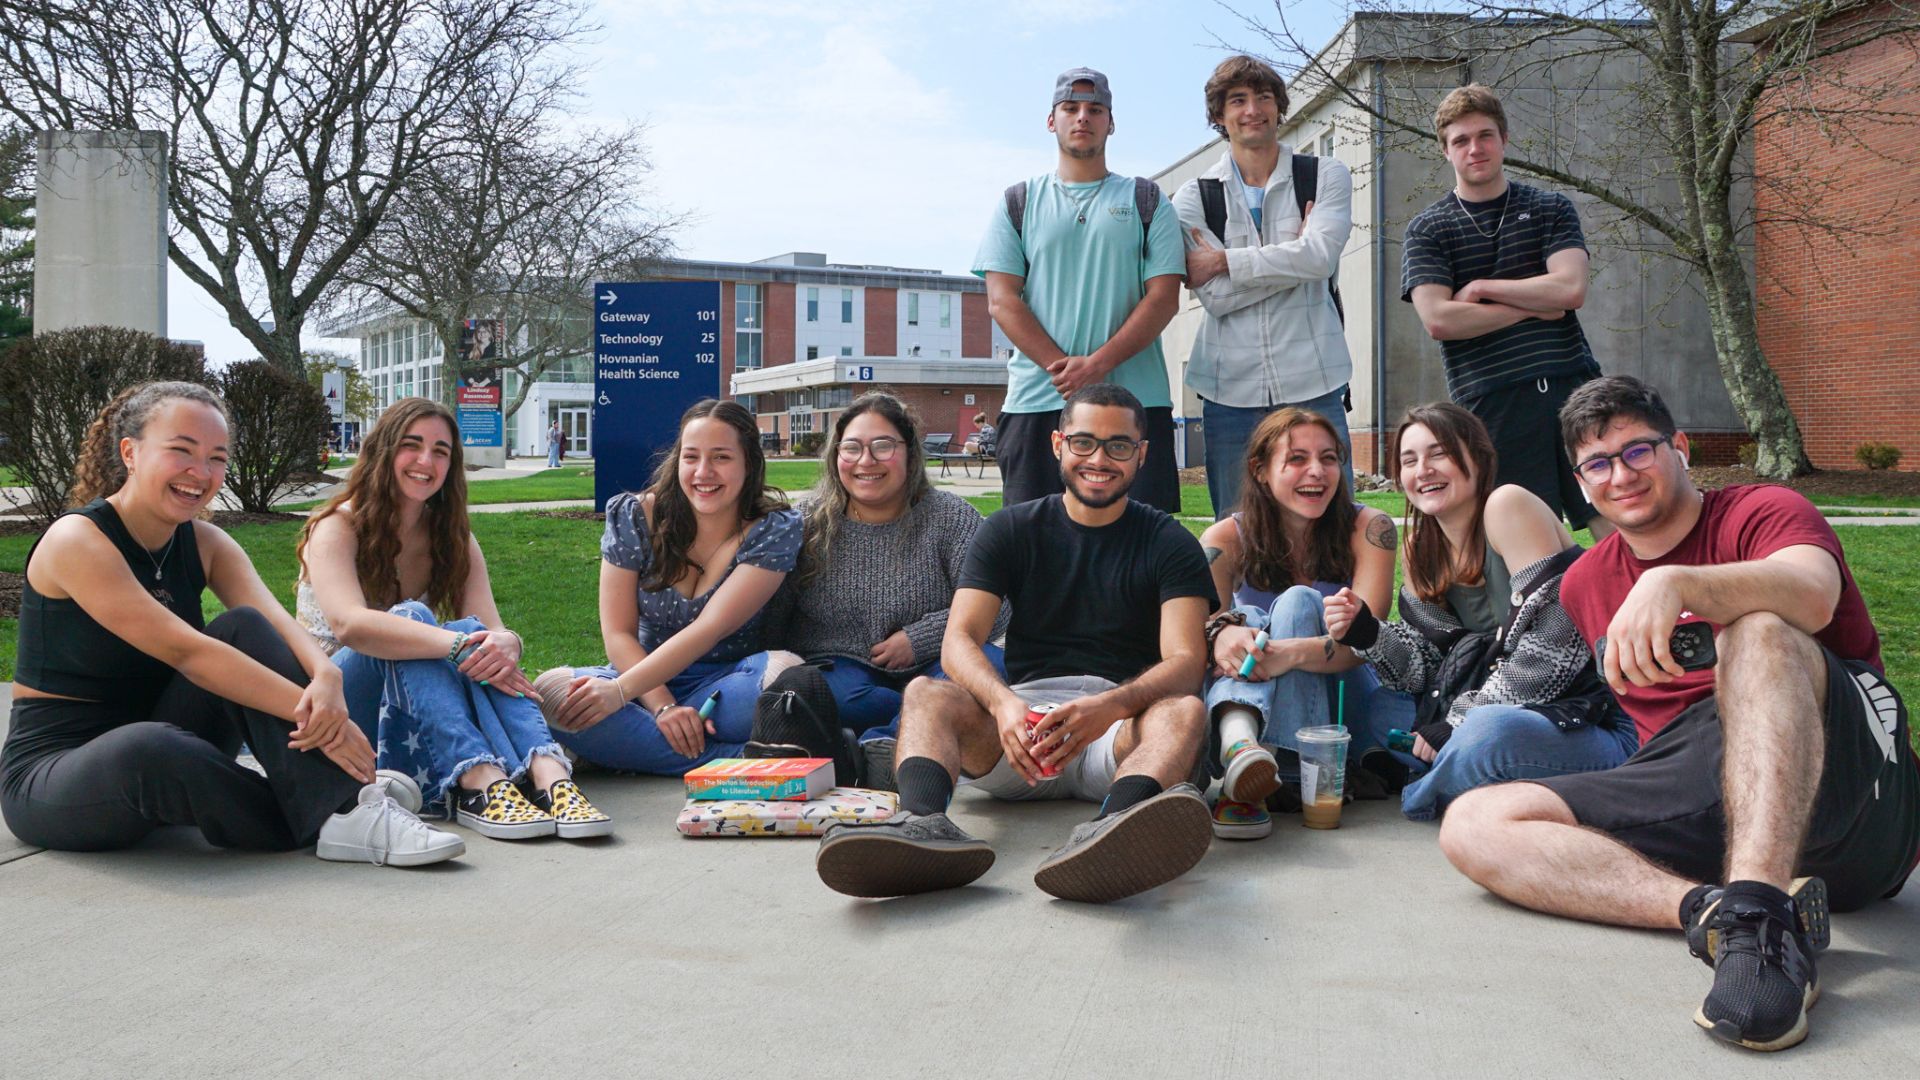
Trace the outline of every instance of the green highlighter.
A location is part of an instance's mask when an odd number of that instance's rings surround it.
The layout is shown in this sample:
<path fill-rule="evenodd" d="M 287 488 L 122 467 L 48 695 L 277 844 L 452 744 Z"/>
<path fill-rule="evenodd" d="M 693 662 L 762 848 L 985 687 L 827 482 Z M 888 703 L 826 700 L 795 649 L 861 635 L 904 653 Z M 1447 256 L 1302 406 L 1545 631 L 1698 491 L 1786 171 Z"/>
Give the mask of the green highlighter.
<path fill-rule="evenodd" d="M 1255 654 L 1265 649 L 1270 640 L 1269 636 L 1265 629 L 1257 632 L 1252 651 L 1244 659 L 1239 672 L 1239 677 L 1244 679 L 1251 675 L 1256 665 L 1257 661 Z"/>

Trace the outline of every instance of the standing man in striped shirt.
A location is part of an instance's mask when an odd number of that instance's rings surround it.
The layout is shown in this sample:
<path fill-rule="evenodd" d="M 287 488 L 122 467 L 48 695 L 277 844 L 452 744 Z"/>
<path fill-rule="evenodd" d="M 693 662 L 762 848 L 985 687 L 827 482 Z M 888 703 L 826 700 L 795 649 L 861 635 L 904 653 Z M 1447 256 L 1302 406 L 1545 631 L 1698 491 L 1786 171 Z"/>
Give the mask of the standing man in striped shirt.
<path fill-rule="evenodd" d="M 1428 333 L 1441 343 L 1450 397 L 1486 423 L 1498 453 L 1498 476 L 1482 490 L 1510 482 L 1527 488 L 1565 517 L 1574 530 L 1591 525 L 1597 540 L 1612 531 L 1586 501 L 1569 463 L 1557 420 L 1558 410 L 1577 387 L 1601 374 L 1574 312 L 1583 305 L 1588 285 L 1589 259 L 1576 209 L 1565 195 L 1508 181 L 1502 168 L 1509 130 L 1499 98 L 1485 86 L 1470 83 L 1447 94 L 1436 111 L 1435 126 L 1442 150 L 1457 177 L 1454 189 L 1414 217 L 1407 226 L 1403 251 L 1403 300 L 1412 301 Z"/>

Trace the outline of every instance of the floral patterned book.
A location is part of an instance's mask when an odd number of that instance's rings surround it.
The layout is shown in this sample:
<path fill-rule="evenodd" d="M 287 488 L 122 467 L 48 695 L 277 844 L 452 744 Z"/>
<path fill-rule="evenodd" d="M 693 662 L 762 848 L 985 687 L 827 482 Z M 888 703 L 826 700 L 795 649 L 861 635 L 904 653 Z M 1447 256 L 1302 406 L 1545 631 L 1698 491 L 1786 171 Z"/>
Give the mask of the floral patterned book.
<path fill-rule="evenodd" d="M 739 836 L 816 836 L 835 822 L 874 823 L 890 817 L 897 808 L 897 795 L 892 792 L 859 788 L 835 787 L 817 799 L 802 801 L 744 800 L 688 800 L 675 825 L 679 832 L 690 837 Z"/>

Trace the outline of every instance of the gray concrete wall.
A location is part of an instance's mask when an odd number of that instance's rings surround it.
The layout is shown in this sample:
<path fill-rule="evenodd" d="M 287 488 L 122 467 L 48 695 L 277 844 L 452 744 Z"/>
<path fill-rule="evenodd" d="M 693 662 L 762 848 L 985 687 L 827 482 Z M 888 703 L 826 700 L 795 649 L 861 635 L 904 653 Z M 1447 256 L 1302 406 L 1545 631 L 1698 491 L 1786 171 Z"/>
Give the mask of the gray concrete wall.
<path fill-rule="evenodd" d="M 167 332 L 167 144 L 163 132 L 113 131 L 109 132 L 43 132 L 38 134 L 34 313 L 35 329 L 42 332 L 88 325 L 122 326 L 164 336 Z"/>

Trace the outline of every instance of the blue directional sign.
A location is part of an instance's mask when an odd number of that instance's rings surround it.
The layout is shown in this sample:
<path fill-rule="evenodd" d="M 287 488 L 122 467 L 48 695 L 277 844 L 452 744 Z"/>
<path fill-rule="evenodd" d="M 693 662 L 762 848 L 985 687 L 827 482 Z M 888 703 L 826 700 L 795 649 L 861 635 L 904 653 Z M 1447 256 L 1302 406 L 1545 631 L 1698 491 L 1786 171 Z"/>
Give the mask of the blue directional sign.
<path fill-rule="evenodd" d="M 696 401 L 721 396 L 720 373 L 720 287 L 718 282 L 613 282 L 594 285 L 595 390 L 592 439 L 595 462 L 595 507 L 602 512 L 609 498 L 623 491 L 639 491 L 648 483 L 659 455 L 672 449 L 680 416 Z"/>

